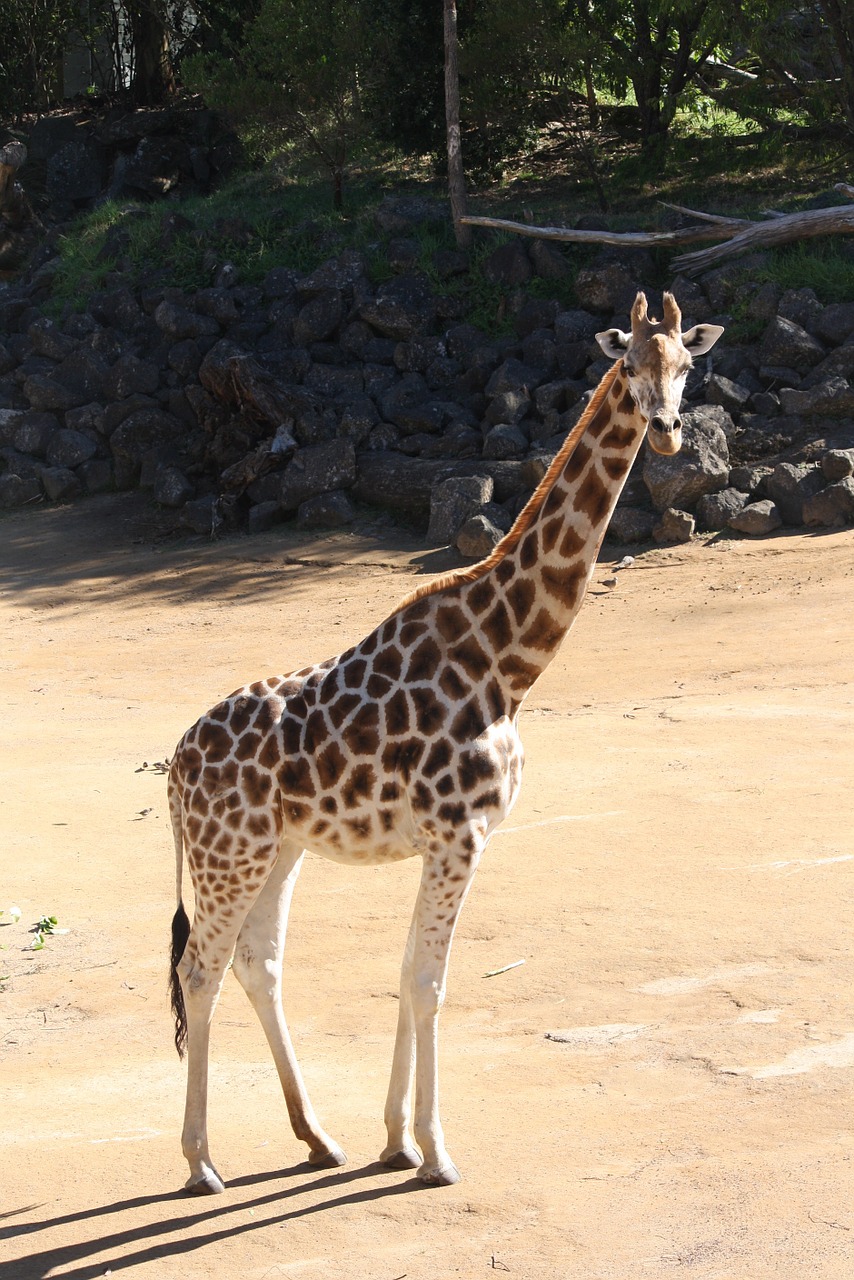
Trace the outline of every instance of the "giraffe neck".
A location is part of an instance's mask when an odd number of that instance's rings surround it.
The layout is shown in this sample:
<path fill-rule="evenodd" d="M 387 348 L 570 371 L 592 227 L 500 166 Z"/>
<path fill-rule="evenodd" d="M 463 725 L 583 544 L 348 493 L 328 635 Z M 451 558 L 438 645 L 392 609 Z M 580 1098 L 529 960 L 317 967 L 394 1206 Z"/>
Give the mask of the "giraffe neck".
<path fill-rule="evenodd" d="M 613 379 L 583 427 L 574 444 L 571 436 L 505 542 L 505 553 L 500 543 L 493 563 L 486 562 L 485 571 L 462 587 L 461 597 L 475 615 L 494 656 L 493 670 L 515 700 L 520 702 L 557 651 L 580 608 L 609 521 L 644 436 L 647 427 L 629 392 L 628 381 L 621 365 L 612 370 Z"/>

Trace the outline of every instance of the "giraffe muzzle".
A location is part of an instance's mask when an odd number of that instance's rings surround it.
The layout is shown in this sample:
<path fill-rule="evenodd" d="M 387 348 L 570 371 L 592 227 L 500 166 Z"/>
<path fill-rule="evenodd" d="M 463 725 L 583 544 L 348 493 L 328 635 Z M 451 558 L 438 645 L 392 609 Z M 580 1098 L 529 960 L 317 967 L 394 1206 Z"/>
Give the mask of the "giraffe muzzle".
<path fill-rule="evenodd" d="M 682 444 L 682 419 L 676 414 L 669 422 L 663 415 L 657 414 L 649 420 L 648 435 L 649 443 L 654 452 L 666 456 L 672 456 L 679 452 Z"/>

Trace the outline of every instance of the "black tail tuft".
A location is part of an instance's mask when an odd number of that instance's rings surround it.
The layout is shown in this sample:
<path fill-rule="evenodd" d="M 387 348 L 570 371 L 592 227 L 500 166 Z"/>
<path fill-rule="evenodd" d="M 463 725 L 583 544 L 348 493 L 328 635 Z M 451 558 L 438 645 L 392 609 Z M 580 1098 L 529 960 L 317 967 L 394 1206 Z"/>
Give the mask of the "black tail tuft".
<path fill-rule="evenodd" d="M 177 968 L 186 947 L 190 932 L 190 923 L 182 903 L 179 903 L 172 922 L 171 966 L 169 984 L 170 988 L 171 1006 L 175 1020 L 175 1044 L 179 1057 L 183 1058 L 187 1040 L 187 1024 L 185 1006 Z"/>

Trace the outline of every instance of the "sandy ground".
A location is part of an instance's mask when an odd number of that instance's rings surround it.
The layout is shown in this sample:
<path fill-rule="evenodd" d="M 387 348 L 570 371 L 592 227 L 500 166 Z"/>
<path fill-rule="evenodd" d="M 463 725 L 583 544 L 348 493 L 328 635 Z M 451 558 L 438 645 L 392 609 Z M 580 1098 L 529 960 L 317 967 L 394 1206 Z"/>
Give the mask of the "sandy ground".
<path fill-rule="evenodd" d="M 185 1076 L 172 1047 L 165 989 L 167 941 L 174 902 L 172 848 L 159 763 L 198 714 L 235 685 L 337 653 L 382 617 L 435 558 L 398 542 L 343 536 L 308 543 L 280 533 L 219 543 L 158 541 L 144 511 L 110 498 L 71 509 L 21 513 L 0 523 L 0 679 L 3 776 L 0 809 L 0 1277 L 75 1277 L 414 1280 L 505 1274 L 527 1280 L 657 1280 L 682 1275 L 732 1280 L 854 1275 L 854 1019 L 852 781 L 854 539 L 850 533 L 692 546 L 644 555 L 607 590 L 604 561 L 572 637 L 531 696 L 522 727 L 529 757 L 521 801 L 487 852 L 459 926 L 442 1026 L 442 1110 L 449 1147 L 464 1181 L 435 1191 L 376 1165 L 397 1005 L 396 978 L 419 868 L 346 869 L 308 857 L 294 903 L 287 967 L 287 1013 L 318 1114 L 350 1156 L 343 1170 L 310 1171 L 289 1128 L 262 1034 L 237 983 L 229 976 L 214 1026 L 211 1108 L 212 1153 L 228 1183 L 225 1196 L 197 1201 L 179 1192 L 187 1172 L 178 1146 Z M 28 927 L 45 913 L 67 930 L 33 952 Z"/>

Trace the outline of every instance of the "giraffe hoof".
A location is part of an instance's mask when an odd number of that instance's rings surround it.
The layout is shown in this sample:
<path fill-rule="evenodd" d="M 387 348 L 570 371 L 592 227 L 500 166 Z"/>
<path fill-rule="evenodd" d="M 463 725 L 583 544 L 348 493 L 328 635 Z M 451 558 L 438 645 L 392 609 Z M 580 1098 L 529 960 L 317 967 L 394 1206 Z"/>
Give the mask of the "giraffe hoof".
<path fill-rule="evenodd" d="M 189 1193 L 195 1195 L 213 1195 L 223 1193 L 225 1189 L 224 1184 L 216 1172 L 210 1168 L 200 1174 L 192 1176 L 185 1184 L 185 1190 Z"/>
<path fill-rule="evenodd" d="M 450 1163 L 440 1167 L 421 1165 L 418 1176 L 421 1182 L 428 1186 L 446 1186 L 458 1183 L 461 1179 L 461 1175 L 453 1164 Z"/>
<path fill-rule="evenodd" d="M 398 1170 L 417 1168 L 421 1165 L 421 1156 L 414 1148 L 410 1147 L 393 1151 L 385 1150 L 379 1159 L 387 1168 Z"/>
<path fill-rule="evenodd" d="M 317 1168 L 333 1168 L 345 1165 L 347 1158 L 342 1149 L 336 1146 L 331 1148 L 324 1148 L 309 1152 L 308 1160 L 309 1164 Z"/>

